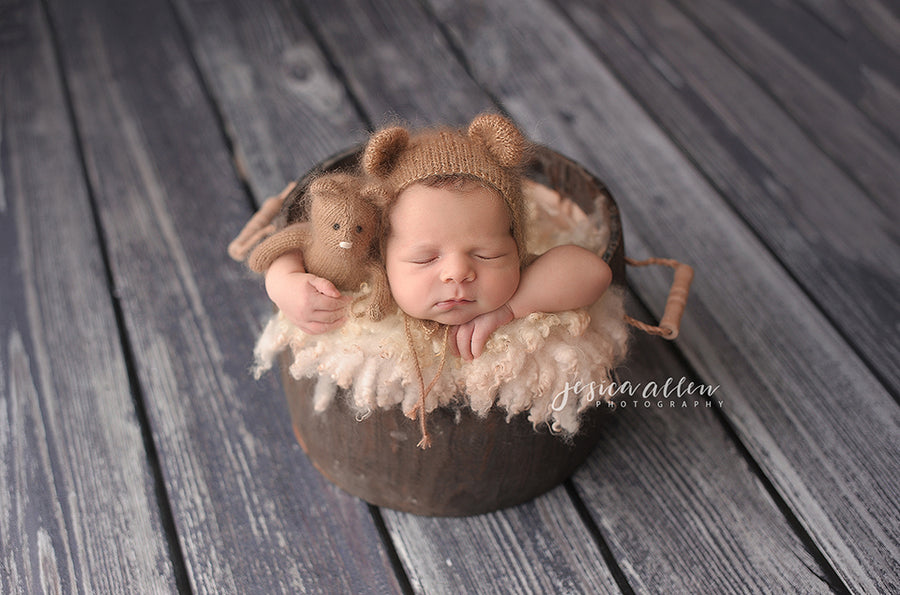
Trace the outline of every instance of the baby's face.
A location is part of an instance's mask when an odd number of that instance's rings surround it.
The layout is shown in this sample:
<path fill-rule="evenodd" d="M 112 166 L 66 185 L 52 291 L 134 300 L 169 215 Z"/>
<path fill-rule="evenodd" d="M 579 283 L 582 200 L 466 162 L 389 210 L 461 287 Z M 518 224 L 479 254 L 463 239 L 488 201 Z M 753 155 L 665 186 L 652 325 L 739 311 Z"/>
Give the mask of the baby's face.
<path fill-rule="evenodd" d="M 517 289 L 520 275 L 517 246 L 510 232 L 510 220 L 502 199 L 488 189 L 473 184 L 462 191 L 446 188 L 435 188 L 417 184 L 403 190 L 390 215 L 390 233 L 386 245 L 386 270 L 392 294 L 400 308 L 412 317 L 431 320 L 451 325 L 463 324 L 481 314 L 495 310 L 507 302 Z"/>

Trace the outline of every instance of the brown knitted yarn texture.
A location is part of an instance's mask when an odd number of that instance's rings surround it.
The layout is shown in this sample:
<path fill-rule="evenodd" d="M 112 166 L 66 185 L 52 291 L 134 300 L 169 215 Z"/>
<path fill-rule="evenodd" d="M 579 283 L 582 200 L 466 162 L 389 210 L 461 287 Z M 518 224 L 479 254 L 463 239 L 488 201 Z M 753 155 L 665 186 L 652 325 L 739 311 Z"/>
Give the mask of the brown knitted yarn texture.
<path fill-rule="evenodd" d="M 526 152 L 526 141 L 520 132 L 508 119 L 496 114 L 482 114 L 474 119 L 466 131 L 447 128 L 430 129 L 411 134 L 401 127 L 388 128 L 374 133 L 364 152 L 362 166 L 367 173 L 381 179 L 389 193 L 388 208 L 401 192 L 414 183 L 434 177 L 462 176 L 478 180 L 495 189 L 505 201 L 511 221 L 511 230 L 522 259 L 527 254 L 525 232 L 526 215 L 522 188 L 522 167 Z"/>

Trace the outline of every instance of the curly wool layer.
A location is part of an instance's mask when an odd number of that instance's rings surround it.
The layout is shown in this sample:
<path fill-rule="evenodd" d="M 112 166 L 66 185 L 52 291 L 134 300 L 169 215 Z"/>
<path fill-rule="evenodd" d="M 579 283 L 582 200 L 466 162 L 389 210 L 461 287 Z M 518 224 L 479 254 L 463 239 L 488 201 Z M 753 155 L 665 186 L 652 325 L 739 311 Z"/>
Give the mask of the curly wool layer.
<path fill-rule="evenodd" d="M 514 321 L 493 332 L 481 356 L 469 362 L 448 354 L 444 369 L 426 400 L 426 412 L 445 406 L 464 406 L 483 416 L 494 406 L 504 409 L 509 417 L 526 412 L 535 427 L 548 423 L 553 431 L 571 435 L 578 431 L 580 412 L 597 404 L 590 393 L 567 392 L 566 402 L 556 396 L 577 382 L 611 383 L 610 374 L 626 357 L 629 331 L 624 319 L 624 290 L 613 286 L 590 308 L 551 314 L 539 313 Z M 258 376 L 271 368 L 279 352 L 290 348 L 293 358 L 289 373 L 295 378 L 317 378 L 313 405 L 318 412 L 328 407 L 340 388 L 347 389 L 348 404 L 360 418 L 375 410 L 400 406 L 405 415 L 412 413 L 420 397 L 414 361 L 404 329 L 404 316 L 398 311 L 378 322 L 352 317 L 340 329 L 320 335 L 307 335 L 287 321 L 279 311 L 270 319 L 256 345 L 254 373 Z M 588 218 L 580 209 L 543 186 L 529 184 L 524 188 L 529 200 L 528 227 L 538 251 L 544 251 L 557 244 L 575 243 L 602 254 L 610 234 L 604 221 Z M 424 378 L 431 379 L 438 369 L 443 349 L 441 332 L 429 334 L 426 325 L 414 325 L 412 332 Z M 595 212 L 605 212 L 600 204 Z"/>

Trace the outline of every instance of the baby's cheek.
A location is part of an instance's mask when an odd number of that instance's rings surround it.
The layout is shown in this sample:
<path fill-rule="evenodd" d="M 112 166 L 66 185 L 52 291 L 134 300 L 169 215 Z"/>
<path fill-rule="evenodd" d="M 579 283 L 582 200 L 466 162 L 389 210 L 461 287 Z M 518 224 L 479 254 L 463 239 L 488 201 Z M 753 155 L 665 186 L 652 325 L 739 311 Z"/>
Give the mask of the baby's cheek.
<path fill-rule="evenodd" d="M 413 310 L 418 306 L 420 289 L 414 275 L 411 274 L 401 266 L 389 266 L 387 268 L 387 274 L 389 286 L 392 295 L 400 308 L 410 314 L 414 314 Z"/>
<path fill-rule="evenodd" d="M 508 275 L 498 292 L 496 307 L 499 307 L 508 302 L 518 290 L 519 280 L 518 268 L 516 272 Z"/>
<path fill-rule="evenodd" d="M 510 268 L 507 272 L 504 280 L 503 289 L 507 297 L 504 301 L 504 303 L 510 299 L 515 293 L 517 291 L 520 280 L 520 272 L 518 266 Z"/>

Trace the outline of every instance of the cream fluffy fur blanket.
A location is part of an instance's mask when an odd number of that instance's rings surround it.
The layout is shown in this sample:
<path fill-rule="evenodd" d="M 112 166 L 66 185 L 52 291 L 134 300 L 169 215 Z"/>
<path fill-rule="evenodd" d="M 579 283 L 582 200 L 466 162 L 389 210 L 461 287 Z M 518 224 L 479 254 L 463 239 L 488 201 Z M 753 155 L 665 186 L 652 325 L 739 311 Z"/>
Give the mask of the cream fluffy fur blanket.
<path fill-rule="evenodd" d="M 613 286 L 590 308 L 551 314 L 538 313 L 512 322 L 494 332 L 480 357 L 466 363 L 447 349 L 445 367 L 426 400 L 426 411 L 448 406 L 466 406 L 483 416 L 494 406 L 504 409 L 509 417 L 526 411 L 535 427 L 545 423 L 555 432 L 574 435 L 579 429 L 579 413 L 597 403 L 588 399 L 589 391 L 578 394 L 569 390 L 567 400 L 557 397 L 576 383 L 611 383 L 610 373 L 625 359 L 629 334 L 624 318 L 624 291 Z M 327 408 L 341 388 L 346 390 L 348 403 L 360 419 L 377 409 L 398 406 L 410 416 L 420 396 L 414 360 L 405 335 L 403 315 L 399 311 L 379 322 L 351 317 L 340 329 L 320 335 L 309 335 L 290 324 L 279 311 L 267 323 L 256 345 L 254 374 L 258 377 L 271 368 L 278 354 L 289 347 L 294 358 L 289 370 L 293 378 L 317 378 L 313 405 L 318 412 Z M 526 183 L 525 193 L 529 204 L 529 249 L 538 254 L 557 244 L 577 244 L 602 254 L 609 235 L 607 224 L 596 215 L 589 217 L 568 199 L 537 183 Z M 426 385 L 437 373 L 442 350 L 443 332 L 428 333 L 424 325 L 414 324 L 411 328 Z M 605 213 L 602 203 L 597 205 L 593 213 Z"/>

